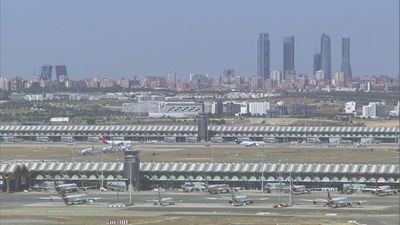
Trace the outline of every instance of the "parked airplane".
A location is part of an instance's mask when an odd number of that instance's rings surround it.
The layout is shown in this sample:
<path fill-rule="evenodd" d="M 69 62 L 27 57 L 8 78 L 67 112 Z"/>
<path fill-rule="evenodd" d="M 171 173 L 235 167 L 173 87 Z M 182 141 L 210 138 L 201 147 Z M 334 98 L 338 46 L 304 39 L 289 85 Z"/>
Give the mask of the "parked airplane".
<path fill-rule="evenodd" d="M 211 194 L 217 194 L 222 193 L 235 192 L 241 190 L 241 187 L 235 187 L 231 188 L 228 184 L 216 184 L 212 185 L 207 185 L 207 191 Z"/>
<path fill-rule="evenodd" d="M 398 190 L 394 189 L 393 189 L 388 185 L 383 186 L 379 186 L 377 182 L 375 187 L 366 187 L 362 188 L 362 192 L 370 192 L 375 194 L 378 195 L 382 196 L 396 194 L 398 193 Z"/>
<path fill-rule="evenodd" d="M 89 147 L 91 148 L 87 148 L 80 150 L 80 154 L 83 155 L 94 155 L 95 153 L 93 146 Z"/>
<path fill-rule="evenodd" d="M 113 146 L 132 146 L 132 142 L 131 141 L 127 141 L 111 140 L 106 140 L 104 136 L 102 135 L 98 137 L 100 138 L 99 139 L 101 143 L 105 144 L 109 144 Z"/>
<path fill-rule="evenodd" d="M 306 188 L 306 186 L 304 185 L 291 185 L 292 193 L 292 194 L 297 195 L 302 194 L 306 194 L 311 193 L 311 190 Z M 289 186 L 286 190 L 285 188 L 285 192 L 290 192 Z"/>
<path fill-rule="evenodd" d="M 360 205 L 367 201 L 352 201 L 348 200 L 348 198 L 344 196 L 342 197 L 332 197 L 330 192 L 328 192 L 328 198 L 326 199 L 322 199 L 306 200 L 308 201 L 312 201 L 314 205 L 315 204 L 322 203 L 326 206 L 333 207 L 331 208 L 346 207 L 351 207 L 354 203 L 358 205 Z"/>
<path fill-rule="evenodd" d="M 153 202 L 154 205 L 166 206 L 169 205 L 174 205 L 176 201 L 171 197 L 163 197 L 162 199 L 160 189 L 158 192 L 158 199 L 146 200 L 147 201 Z"/>
<path fill-rule="evenodd" d="M 228 200 L 229 204 L 230 204 L 233 206 L 243 206 L 250 205 L 254 203 L 254 201 L 261 200 L 266 200 L 269 198 L 263 198 L 251 199 L 249 198 L 245 195 L 237 195 L 233 193 L 232 193 L 230 197 L 224 196 L 220 198 L 214 198 L 208 197 L 205 199 L 216 200 Z"/>
<path fill-rule="evenodd" d="M 256 146 L 265 145 L 266 143 L 262 141 L 243 141 L 239 144 L 242 145 L 243 145 L 247 147 Z"/>
<path fill-rule="evenodd" d="M 40 197 L 40 199 L 51 200 L 51 201 L 62 200 L 67 205 L 84 204 L 88 203 L 92 203 L 100 199 L 101 198 L 88 197 L 88 196 L 84 194 L 66 195 L 65 196 L 65 192 L 63 190 L 59 190 L 58 192 L 60 196 L 54 196 L 44 197 Z"/>
<path fill-rule="evenodd" d="M 204 182 L 185 182 L 181 187 L 184 192 L 201 191 L 203 191 L 207 190 L 206 183 Z"/>
<path fill-rule="evenodd" d="M 79 190 L 76 184 L 74 183 L 70 183 L 72 184 L 61 184 L 56 186 L 56 191 L 59 192 L 61 191 L 66 192 L 77 192 Z"/>

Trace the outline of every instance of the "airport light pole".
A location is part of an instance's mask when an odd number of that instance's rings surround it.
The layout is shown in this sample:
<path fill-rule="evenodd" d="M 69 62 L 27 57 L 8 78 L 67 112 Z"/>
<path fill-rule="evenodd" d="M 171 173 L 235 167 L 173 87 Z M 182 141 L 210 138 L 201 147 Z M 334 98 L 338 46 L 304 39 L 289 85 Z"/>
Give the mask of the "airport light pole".
<path fill-rule="evenodd" d="M 104 188 L 104 153 L 102 149 L 101 153 L 102 151 L 102 172 L 101 177 L 102 175 L 101 180 L 101 187 Z"/>
<path fill-rule="evenodd" d="M 211 160 L 213 164 L 214 162 L 214 156 L 213 149 L 213 145 L 211 145 Z"/>
<path fill-rule="evenodd" d="M 262 163 L 261 167 L 262 171 L 261 176 L 261 187 L 263 194 L 264 192 L 264 147 L 263 145 L 262 152 Z"/>
<path fill-rule="evenodd" d="M 278 174 L 279 188 L 278 202 L 280 202 L 277 204 L 280 204 L 281 200 L 281 184 L 280 180 L 281 182 L 280 175 L 280 166 L 281 160 L 279 160 L 278 163 Z"/>
<path fill-rule="evenodd" d="M 292 206 L 292 181 L 291 170 L 290 173 L 290 185 L 289 189 L 290 187 L 289 191 L 290 189 L 289 194 L 289 206 Z"/>
<path fill-rule="evenodd" d="M 130 168 L 130 178 L 129 193 L 129 200 L 130 198 L 129 203 L 131 206 L 132 204 L 132 191 L 133 187 L 132 182 L 132 159 L 131 157 Z"/>

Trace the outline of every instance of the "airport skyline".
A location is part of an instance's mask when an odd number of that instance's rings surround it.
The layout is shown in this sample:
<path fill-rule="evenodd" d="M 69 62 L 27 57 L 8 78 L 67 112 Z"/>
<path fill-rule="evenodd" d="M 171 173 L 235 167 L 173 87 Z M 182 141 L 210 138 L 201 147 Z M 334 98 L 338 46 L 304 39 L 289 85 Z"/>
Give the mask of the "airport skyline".
<path fill-rule="evenodd" d="M 341 38 L 351 37 L 351 63 L 353 75 L 376 74 L 385 74 L 393 77 L 399 73 L 398 32 L 398 1 L 375 2 L 371 1 L 337 1 L 333 3 L 321 3 L 317 1 L 298 3 L 294 1 L 285 1 L 281 3 L 273 3 L 257 2 L 253 4 L 243 4 L 236 2 L 222 2 L 214 5 L 200 4 L 191 5 L 177 1 L 166 3 L 160 2 L 155 8 L 144 2 L 121 2 L 117 4 L 110 4 L 103 2 L 93 5 L 91 1 L 81 3 L 78 7 L 65 1 L 56 2 L 48 1 L 33 3 L 22 1 L 1 1 L 1 75 L 18 76 L 30 79 L 34 73 L 40 74 L 41 65 L 67 65 L 69 75 L 73 78 L 87 77 L 93 75 L 102 75 L 110 77 L 118 77 L 143 74 L 148 75 L 165 75 L 174 69 L 179 77 L 185 77 L 192 73 L 221 74 L 224 69 L 234 69 L 236 74 L 247 75 L 257 74 L 257 41 L 259 33 L 268 33 L 270 40 L 270 71 L 283 69 L 283 37 L 295 35 L 296 43 L 295 50 L 296 72 L 311 75 L 313 71 L 313 55 L 320 46 L 320 37 L 323 32 L 331 37 L 331 66 L 332 74 L 341 68 Z M 289 2 L 293 7 L 289 14 L 281 15 L 282 11 Z M 341 11 L 340 15 L 325 16 L 324 11 L 324 10 Z M 94 7 L 90 18 L 85 16 L 89 7 Z M 362 5 L 361 10 L 356 12 L 350 9 Z M 66 10 L 51 10 L 55 8 L 62 8 Z M 24 15 L 20 15 L 19 11 L 25 11 Z M 74 10 L 74 18 L 69 15 Z M 44 10 L 46 14 L 37 14 Z M 246 13 L 247 17 L 238 16 Z M 269 9 L 265 14 L 263 8 Z M 235 12 L 226 14 L 222 12 Z"/>

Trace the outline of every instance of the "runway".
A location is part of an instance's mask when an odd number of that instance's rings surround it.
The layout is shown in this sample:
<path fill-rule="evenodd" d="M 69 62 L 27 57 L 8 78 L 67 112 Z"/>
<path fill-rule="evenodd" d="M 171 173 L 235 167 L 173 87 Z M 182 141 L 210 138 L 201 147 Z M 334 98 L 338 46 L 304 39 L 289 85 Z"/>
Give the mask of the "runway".
<path fill-rule="evenodd" d="M 129 192 L 103 192 L 90 190 L 92 191 L 80 191 L 91 197 L 100 197 L 99 201 L 90 204 L 67 206 L 60 201 L 41 200 L 40 197 L 46 197 L 57 194 L 53 191 L 45 192 L 11 193 L 0 193 L 2 215 L 11 216 L 19 213 L 36 216 L 43 214 L 43 216 L 89 216 L 100 211 L 102 216 L 123 217 L 127 215 L 134 216 L 156 216 L 177 217 L 207 217 L 211 216 L 222 217 L 258 217 L 279 218 L 283 219 L 287 218 L 320 219 L 331 221 L 357 220 L 357 222 L 369 224 L 398 224 L 399 196 L 377 196 L 369 194 L 345 195 L 333 193 L 334 197 L 339 196 L 347 196 L 350 201 L 367 201 L 364 205 L 341 208 L 331 208 L 314 204 L 308 200 L 319 198 L 324 199 L 328 198 L 326 192 L 315 192 L 308 194 L 293 196 L 294 206 L 289 208 L 272 208 L 279 200 L 288 201 L 288 194 L 266 194 L 254 191 L 243 191 L 239 194 L 245 194 L 249 199 L 254 199 L 254 204 L 246 206 L 232 206 L 221 196 L 231 196 L 227 194 L 212 195 L 206 192 L 194 192 L 190 193 L 176 192 L 161 192 L 161 197 L 172 197 L 177 204 L 169 206 L 155 206 L 148 200 L 154 200 L 158 198 L 158 192 L 152 191 L 132 192 L 133 205 L 122 208 L 109 208 L 109 204 L 118 202 L 125 203 L 129 202 L 130 196 Z M 256 200 L 261 198 L 269 198 L 265 200 Z"/>

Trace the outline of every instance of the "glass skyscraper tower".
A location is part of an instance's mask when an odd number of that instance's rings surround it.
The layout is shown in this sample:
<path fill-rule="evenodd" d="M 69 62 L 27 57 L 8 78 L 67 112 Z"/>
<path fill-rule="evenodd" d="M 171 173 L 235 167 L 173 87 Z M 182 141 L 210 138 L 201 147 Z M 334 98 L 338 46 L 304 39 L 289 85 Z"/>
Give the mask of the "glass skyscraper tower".
<path fill-rule="evenodd" d="M 67 69 L 65 65 L 56 65 L 55 68 L 57 80 L 58 80 L 61 75 L 67 76 Z"/>
<path fill-rule="evenodd" d="M 52 74 L 52 65 L 43 65 L 41 69 L 41 79 L 44 80 L 51 80 Z"/>
<path fill-rule="evenodd" d="M 324 72 L 324 79 L 329 81 L 332 79 L 331 74 L 331 43 L 330 38 L 327 34 L 323 33 L 321 36 L 321 70 L 325 71 Z"/>
<path fill-rule="evenodd" d="M 257 56 L 258 61 L 257 68 L 257 75 L 264 79 L 269 79 L 270 77 L 270 47 L 269 34 L 267 33 L 260 33 L 259 35 L 257 53 L 258 51 L 258 58 Z"/>
<path fill-rule="evenodd" d="M 345 76 L 346 81 L 347 80 L 351 80 L 352 76 L 351 66 L 350 61 L 350 38 L 342 38 L 342 58 L 341 71 L 343 71 Z"/>
<path fill-rule="evenodd" d="M 294 43 L 295 39 L 294 36 L 287 36 L 289 37 L 284 37 L 283 42 L 283 69 L 284 79 L 288 79 L 290 77 L 295 75 L 294 62 Z"/>
<path fill-rule="evenodd" d="M 319 53 L 315 53 L 313 59 L 313 74 L 315 75 L 316 72 L 320 70 L 321 70 L 321 54 Z"/>

